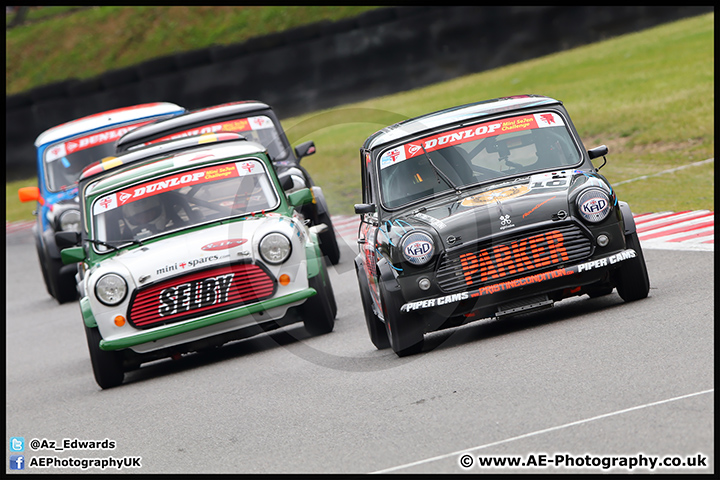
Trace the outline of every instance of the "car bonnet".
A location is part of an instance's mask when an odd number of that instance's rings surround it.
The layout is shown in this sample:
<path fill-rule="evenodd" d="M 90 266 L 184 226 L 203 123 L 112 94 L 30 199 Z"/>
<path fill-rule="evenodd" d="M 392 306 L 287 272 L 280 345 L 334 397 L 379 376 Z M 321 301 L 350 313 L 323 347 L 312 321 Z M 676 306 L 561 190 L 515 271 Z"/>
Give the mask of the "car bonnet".
<path fill-rule="evenodd" d="M 568 200 L 570 186 L 579 178 L 584 178 L 582 172 L 569 170 L 532 175 L 505 182 L 497 183 L 470 191 L 459 197 L 447 196 L 442 200 L 433 202 L 425 208 L 418 208 L 392 217 L 389 221 L 398 233 L 403 233 L 403 229 L 418 227 L 431 228 L 435 230 L 446 249 L 467 242 L 529 228 L 538 223 L 562 220 L 568 217 L 571 211 Z M 383 222 L 387 228 L 388 222 Z"/>
<path fill-rule="evenodd" d="M 172 277 L 208 268 L 244 260 L 256 261 L 257 245 L 262 237 L 268 232 L 280 232 L 290 239 L 294 248 L 301 248 L 301 244 L 305 239 L 305 227 L 294 219 L 277 214 L 267 214 L 256 218 L 251 217 L 242 221 L 218 225 L 161 239 L 132 249 L 124 250 L 111 258 L 101 262 L 98 273 L 119 272 L 125 271 L 129 273 L 137 286 L 143 286 Z"/>

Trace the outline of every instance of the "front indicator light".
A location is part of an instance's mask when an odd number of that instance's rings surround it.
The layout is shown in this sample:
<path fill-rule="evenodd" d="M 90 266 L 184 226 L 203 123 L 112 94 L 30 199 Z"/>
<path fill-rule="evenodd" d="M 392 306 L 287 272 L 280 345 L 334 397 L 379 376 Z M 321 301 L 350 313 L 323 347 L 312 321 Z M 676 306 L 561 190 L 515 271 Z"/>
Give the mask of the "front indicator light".
<path fill-rule="evenodd" d="M 609 237 L 608 236 L 604 234 L 600 234 L 596 239 L 597 243 L 600 247 L 604 247 L 608 245 L 609 241 Z"/>
<path fill-rule="evenodd" d="M 120 327 L 124 326 L 126 321 L 124 317 L 121 315 L 119 315 L 114 318 L 114 322 L 116 326 Z"/>
<path fill-rule="evenodd" d="M 279 278 L 279 283 L 284 286 L 285 286 L 289 285 L 291 280 L 289 275 L 285 274 L 281 274 Z"/>

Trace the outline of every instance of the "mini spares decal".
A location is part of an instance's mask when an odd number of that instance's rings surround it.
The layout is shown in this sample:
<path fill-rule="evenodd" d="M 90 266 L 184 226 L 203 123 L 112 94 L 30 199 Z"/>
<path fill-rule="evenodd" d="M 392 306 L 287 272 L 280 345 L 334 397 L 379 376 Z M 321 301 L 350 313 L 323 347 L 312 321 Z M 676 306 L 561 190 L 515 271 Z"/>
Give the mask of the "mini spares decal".
<path fill-rule="evenodd" d="M 150 141 L 146 142 L 147 145 L 169 140 L 210 133 L 231 132 L 239 132 L 265 129 L 274 127 L 272 120 L 266 116 L 253 116 L 255 117 L 241 118 L 210 124 L 195 128 L 175 133 Z"/>
<path fill-rule="evenodd" d="M 477 125 L 460 128 L 419 139 L 386 151 L 380 158 L 380 169 L 386 168 L 410 158 L 423 154 L 423 149 L 428 152 L 484 138 L 506 133 L 540 128 L 561 126 L 565 125 L 561 115 L 551 112 L 523 115 Z"/>
<path fill-rule="evenodd" d="M 56 144 L 47 149 L 45 156 L 46 162 L 51 162 L 72 154 L 78 151 L 115 141 L 128 132 L 140 126 L 150 123 L 150 121 L 145 121 L 138 123 L 124 126 L 90 134 L 82 137 Z"/>
<path fill-rule="evenodd" d="M 399 310 L 404 313 L 439 306 L 457 303 L 461 301 L 488 295 L 500 292 L 531 285 L 554 279 L 616 264 L 623 261 L 636 258 L 636 252 L 632 249 L 627 249 L 615 254 L 588 262 L 566 267 L 562 267 L 555 270 L 540 273 L 481 287 L 477 289 L 434 298 L 420 300 L 406 303 Z"/>
<path fill-rule="evenodd" d="M 254 160 L 247 160 L 240 162 L 212 166 L 184 172 L 157 179 L 127 188 L 118 192 L 107 195 L 97 200 L 93 208 L 93 214 L 98 215 L 128 203 L 161 193 L 186 187 L 233 177 L 265 173 L 261 162 Z"/>

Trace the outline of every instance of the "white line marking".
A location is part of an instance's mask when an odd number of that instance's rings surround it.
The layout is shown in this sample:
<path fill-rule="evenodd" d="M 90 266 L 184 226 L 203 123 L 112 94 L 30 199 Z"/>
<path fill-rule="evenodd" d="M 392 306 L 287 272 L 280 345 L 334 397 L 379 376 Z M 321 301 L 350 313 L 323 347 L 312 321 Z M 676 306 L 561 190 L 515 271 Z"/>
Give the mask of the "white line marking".
<path fill-rule="evenodd" d="M 715 388 L 672 398 L 633 407 L 589 418 L 525 434 L 494 442 L 426 459 L 382 470 L 371 473 L 386 473 L 447 458 L 470 452 L 475 451 L 510 442 L 563 429 L 622 414 L 637 410 L 672 402 L 713 392 Z"/>
<path fill-rule="evenodd" d="M 649 175 L 645 175 L 631 179 L 623 181 L 611 183 L 613 187 L 620 185 L 650 178 L 670 173 L 687 168 L 704 164 L 714 162 L 714 158 L 710 158 L 705 160 L 692 163 L 671 169 L 670 169 L 653 174 Z"/>

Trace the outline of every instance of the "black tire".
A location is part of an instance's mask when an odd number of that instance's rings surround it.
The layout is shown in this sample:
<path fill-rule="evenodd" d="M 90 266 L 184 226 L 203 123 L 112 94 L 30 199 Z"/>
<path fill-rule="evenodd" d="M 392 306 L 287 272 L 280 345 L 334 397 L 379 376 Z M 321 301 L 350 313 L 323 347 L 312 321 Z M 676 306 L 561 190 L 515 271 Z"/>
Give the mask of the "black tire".
<path fill-rule="evenodd" d="M 77 300 L 78 298 L 77 287 L 75 277 L 76 270 L 67 268 L 63 271 L 64 264 L 59 260 L 48 257 L 46 257 L 47 260 L 45 264 L 47 269 L 48 276 L 53 297 L 61 304 Z"/>
<path fill-rule="evenodd" d="M 620 296 L 625 302 L 629 302 L 645 298 L 648 296 L 650 286 L 649 279 L 642 249 L 636 232 L 626 236 L 626 242 L 627 248 L 633 249 L 636 253 L 636 257 L 625 261 L 617 271 L 616 282 L 617 291 Z"/>
<path fill-rule="evenodd" d="M 336 233 L 329 214 L 328 213 L 318 214 L 319 223 L 323 223 L 327 226 L 327 230 L 318 235 L 321 250 L 324 256 L 326 256 L 331 265 L 337 265 L 340 260 L 340 250 L 337 239 Z"/>
<path fill-rule="evenodd" d="M 39 262 L 43 278 L 46 288 L 48 294 L 54 298 L 54 294 L 51 283 L 46 264 L 47 264 L 47 260 L 44 253 L 42 248 L 39 242 L 36 237 L 36 248 Z"/>
<path fill-rule="evenodd" d="M 99 386 L 104 389 L 111 388 L 122 384 L 124 378 L 123 357 L 123 353 L 116 351 L 105 351 L 100 349 L 99 343 L 102 338 L 97 327 L 90 328 L 85 325 L 85 330 L 94 376 L 96 381 Z"/>
<path fill-rule="evenodd" d="M 309 279 L 309 286 L 317 291 L 317 294 L 309 298 L 300 306 L 300 311 L 305 328 L 312 336 L 330 333 L 334 327 L 334 323 L 337 309 L 331 284 L 328 275 L 327 269 L 323 263 L 319 274 Z"/>
<path fill-rule="evenodd" d="M 380 319 L 373 311 L 372 306 L 372 299 L 369 290 L 369 286 L 366 273 L 356 263 L 355 267 L 366 324 L 371 341 L 377 349 L 385 349 L 391 346 L 384 323 Z"/>
<path fill-rule="evenodd" d="M 413 312 L 405 313 L 401 313 L 400 309 L 402 305 L 401 299 L 399 294 L 394 294 L 388 290 L 383 281 L 379 283 L 386 330 L 390 345 L 394 352 L 400 357 L 411 355 L 421 352 L 424 344 L 424 329 L 423 318 L 418 314 Z"/>

